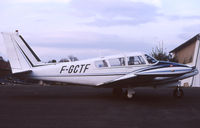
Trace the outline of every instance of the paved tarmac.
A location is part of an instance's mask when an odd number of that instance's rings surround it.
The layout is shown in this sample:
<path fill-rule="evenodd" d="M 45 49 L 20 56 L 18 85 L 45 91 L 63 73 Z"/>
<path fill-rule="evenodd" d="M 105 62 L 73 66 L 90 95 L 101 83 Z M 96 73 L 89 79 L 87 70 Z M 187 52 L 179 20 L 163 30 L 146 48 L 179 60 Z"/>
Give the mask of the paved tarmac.
<path fill-rule="evenodd" d="M 200 127 L 200 88 L 184 88 L 185 97 L 181 99 L 172 98 L 172 93 L 173 89 L 136 89 L 136 96 L 134 100 L 126 100 L 122 97 L 118 98 L 112 96 L 111 89 L 102 89 L 86 87 L 72 86 L 46 86 L 20 85 L 14 86 L 8 85 L 0 86 L 0 128 L 174 128 L 195 128 Z"/>

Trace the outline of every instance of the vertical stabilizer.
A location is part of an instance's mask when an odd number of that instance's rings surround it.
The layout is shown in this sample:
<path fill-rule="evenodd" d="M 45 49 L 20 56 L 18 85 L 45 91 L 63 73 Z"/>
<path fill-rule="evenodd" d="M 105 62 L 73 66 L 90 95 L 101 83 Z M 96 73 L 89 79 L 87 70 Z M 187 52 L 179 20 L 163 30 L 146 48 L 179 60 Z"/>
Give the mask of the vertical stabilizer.
<path fill-rule="evenodd" d="M 17 33 L 19 32 L 14 32 L 16 33 L 2 33 L 4 40 L 4 41 L 7 51 L 8 58 L 12 69 L 12 73 L 17 73 L 29 71 L 31 70 L 31 68 L 42 65 L 44 63 L 41 63 L 39 58 L 25 41 L 22 37 L 22 36 Z"/>

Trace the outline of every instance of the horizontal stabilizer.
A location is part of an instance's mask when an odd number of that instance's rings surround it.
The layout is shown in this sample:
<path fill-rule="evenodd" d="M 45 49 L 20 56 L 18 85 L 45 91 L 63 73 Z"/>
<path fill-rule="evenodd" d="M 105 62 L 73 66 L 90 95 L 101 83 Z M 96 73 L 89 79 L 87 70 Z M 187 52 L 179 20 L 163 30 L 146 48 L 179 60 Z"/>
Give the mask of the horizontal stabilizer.
<path fill-rule="evenodd" d="M 29 73 L 33 71 L 31 70 L 23 70 L 25 71 L 21 70 L 19 70 L 17 71 L 16 69 L 14 74 L 23 73 Z"/>

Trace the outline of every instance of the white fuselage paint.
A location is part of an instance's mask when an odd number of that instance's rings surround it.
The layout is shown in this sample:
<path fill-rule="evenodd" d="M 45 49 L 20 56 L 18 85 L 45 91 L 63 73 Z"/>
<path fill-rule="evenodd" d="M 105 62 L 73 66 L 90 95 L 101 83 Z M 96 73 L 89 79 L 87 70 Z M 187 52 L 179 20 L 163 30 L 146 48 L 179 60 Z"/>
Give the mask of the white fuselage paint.
<path fill-rule="evenodd" d="M 79 84 L 96 86 L 102 83 L 108 82 L 112 80 L 116 79 L 136 70 L 142 68 L 146 67 L 148 65 L 132 66 L 127 66 L 111 67 L 99 68 L 95 67 L 94 61 L 87 60 L 87 61 L 68 62 L 64 63 L 52 64 L 52 65 L 37 67 L 33 68 L 32 71 L 31 77 L 32 77 L 35 79 L 46 80 L 63 82 L 70 83 Z"/>

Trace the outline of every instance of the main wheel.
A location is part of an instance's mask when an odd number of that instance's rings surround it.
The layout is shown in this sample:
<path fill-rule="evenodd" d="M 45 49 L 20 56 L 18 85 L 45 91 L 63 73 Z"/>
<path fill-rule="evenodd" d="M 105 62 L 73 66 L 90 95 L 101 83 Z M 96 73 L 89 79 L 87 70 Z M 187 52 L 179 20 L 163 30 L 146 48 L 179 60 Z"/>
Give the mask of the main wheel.
<path fill-rule="evenodd" d="M 132 91 L 126 90 L 125 94 L 125 98 L 128 99 L 133 99 L 135 96 L 135 91 Z"/>
<path fill-rule="evenodd" d="M 184 96 L 184 93 L 182 89 L 180 88 L 176 88 L 173 93 L 173 96 L 177 98 L 180 98 Z"/>

